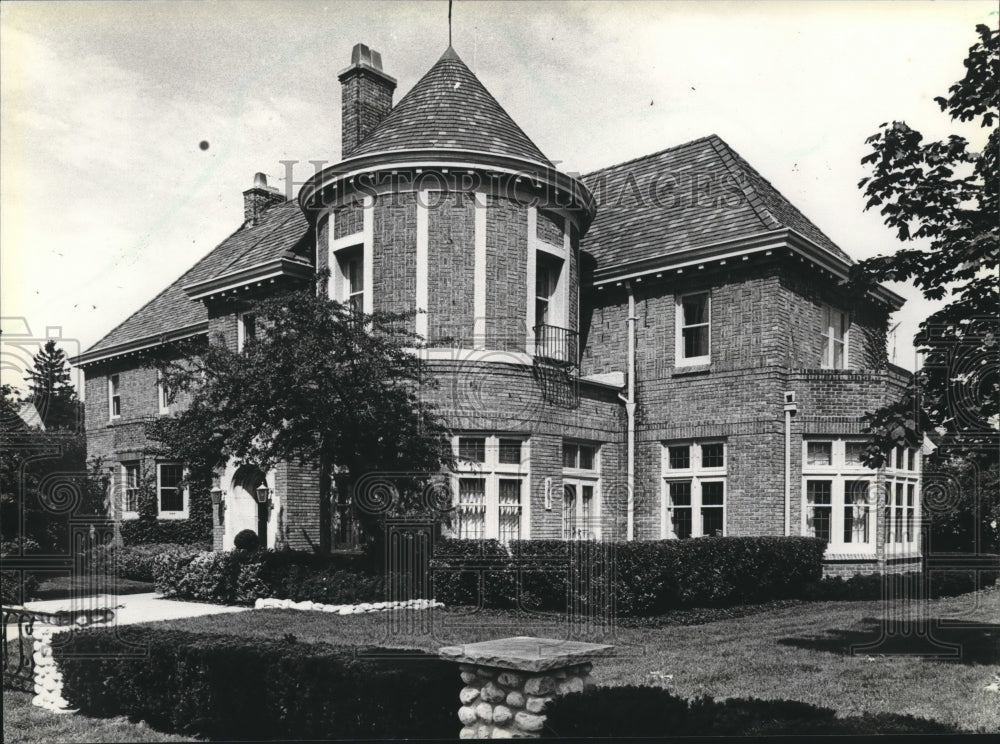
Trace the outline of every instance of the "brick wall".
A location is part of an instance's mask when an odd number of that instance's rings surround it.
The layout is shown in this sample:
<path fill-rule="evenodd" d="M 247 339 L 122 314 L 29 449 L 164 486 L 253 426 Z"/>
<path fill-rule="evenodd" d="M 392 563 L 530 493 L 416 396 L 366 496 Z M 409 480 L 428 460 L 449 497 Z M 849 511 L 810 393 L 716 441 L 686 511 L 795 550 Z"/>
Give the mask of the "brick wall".
<path fill-rule="evenodd" d="M 428 342 L 432 345 L 446 345 L 450 347 L 471 347 L 474 328 L 475 215 L 475 202 L 471 193 L 457 192 L 446 195 L 437 193 L 428 208 Z"/>
<path fill-rule="evenodd" d="M 536 226 L 536 232 L 537 238 L 553 245 L 561 248 L 563 244 L 563 218 L 559 215 L 542 210 L 538 210 Z"/>
<path fill-rule="evenodd" d="M 342 80 L 342 157 L 346 158 L 367 134 L 391 111 L 393 94 L 395 83 L 389 83 L 382 77 L 366 71 L 358 69 L 350 72 Z"/>
<path fill-rule="evenodd" d="M 344 205 L 333 210 L 334 222 L 334 238 L 337 239 L 362 232 L 363 226 L 363 218 L 364 212 L 361 204 L 356 203 Z"/>
<path fill-rule="evenodd" d="M 488 348 L 503 350 L 523 350 L 525 346 L 526 318 L 527 266 L 527 214 L 524 207 L 511 200 L 490 196 L 487 201 L 486 232 L 486 246 L 487 256 L 486 277 L 487 295 L 486 300 L 487 316 L 486 331 Z"/>
<path fill-rule="evenodd" d="M 376 311 L 393 312 L 411 312 L 415 311 L 416 271 L 415 265 L 416 243 L 416 196 L 412 193 L 401 193 L 396 198 L 379 200 L 374 208 L 373 267 L 373 307 Z"/>

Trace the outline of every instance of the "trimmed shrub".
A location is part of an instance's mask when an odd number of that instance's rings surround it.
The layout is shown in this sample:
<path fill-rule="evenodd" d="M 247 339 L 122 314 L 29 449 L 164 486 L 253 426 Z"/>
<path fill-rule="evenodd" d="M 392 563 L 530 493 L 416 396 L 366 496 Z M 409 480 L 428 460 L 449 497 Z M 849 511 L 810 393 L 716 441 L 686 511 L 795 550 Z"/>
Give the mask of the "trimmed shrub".
<path fill-rule="evenodd" d="M 503 544 L 494 539 L 472 540 L 447 539 L 439 542 L 430 561 L 432 584 L 435 598 L 449 605 L 474 605 L 486 607 L 498 607 L 509 606 L 509 578 L 505 573 L 509 566 L 510 556 Z"/>
<path fill-rule="evenodd" d="M 838 718 L 833 710 L 797 701 L 732 698 L 718 702 L 709 697 L 700 697 L 689 702 L 661 688 L 633 686 L 597 688 L 556 698 L 547 708 L 546 736 L 602 738 L 687 736 L 741 736 L 817 734 L 955 733 L 957 729 L 946 724 L 907 715 L 877 714 Z"/>
<path fill-rule="evenodd" d="M 995 571 L 978 571 L 967 569 L 931 570 L 926 573 L 912 572 L 901 574 L 876 574 L 858 575 L 845 579 L 841 577 L 826 577 L 805 587 L 803 598 L 815 601 L 860 601 L 879 600 L 886 596 L 903 596 L 935 598 L 955 596 L 983 589 L 996 583 L 1000 573 Z M 888 588 L 883 588 L 887 581 L 891 583 Z"/>
<path fill-rule="evenodd" d="M 165 553 L 154 560 L 154 578 L 157 591 L 167 597 L 230 604 L 252 605 L 257 598 L 268 597 L 334 604 L 350 604 L 387 599 L 385 577 L 367 572 L 365 560 L 360 556 L 319 555 L 311 553 L 288 551 L 253 551 L 235 550 L 230 552 L 205 552 L 189 555 L 178 553 Z M 412 598 L 396 591 L 392 599 Z M 405 582 L 396 582 L 397 586 L 405 588 Z"/>
<path fill-rule="evenodd" d="M 259 540 L 256 532 L 249 529 L 244 529 L 235 535 L 234 540 L 234 546 L 236 549 L 252 551 L 259 547 Z"/>
<path fill-rule="evenodd" d="M 480 604 L 487 606 L 562 611 L 569 606 L 580 608 L 613 601 L 619 616 L 660 614 L 668 610 L 696 607 L 720 607 L 798 597 L 810 583 L 820 581 L 825 545 L 817 539 L 797 537 L 711 537 L 681 541 L 667 540 L 629 543 L 571 542 L 556 540 L 511 541 L 509 551 L 495 541 L 444 541 L 432 562 L 436 598 L 448 604 Z"/>
<path fill-rule="evenodd" d="M 333 646 L 133 627 L 114 632 L 105 629 L 81 631 L 53 650 L 64 677 L 63 697 L 86 715 L 102 717 L 125 715 L 171 732 L 235 740 L 366 738 L 454 738 L 456 731 L 455 709 L 460 683 L 452 663 L 415 650 L 338 648 Z M 141 655 L 128 658 L 123 640 Z"/>

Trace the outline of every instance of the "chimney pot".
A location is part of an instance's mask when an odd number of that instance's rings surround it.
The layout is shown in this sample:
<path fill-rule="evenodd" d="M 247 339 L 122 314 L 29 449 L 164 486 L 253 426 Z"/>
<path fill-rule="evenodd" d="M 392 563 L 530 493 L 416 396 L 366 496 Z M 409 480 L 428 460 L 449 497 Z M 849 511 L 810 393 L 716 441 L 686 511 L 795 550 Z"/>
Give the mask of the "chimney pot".
<path fill-rule="evenodd" d="M 267 179 L 265 174 L 261 172 L 257 172 L 254 177 L 253 188 L 262 188 L 267 189 Z"/>

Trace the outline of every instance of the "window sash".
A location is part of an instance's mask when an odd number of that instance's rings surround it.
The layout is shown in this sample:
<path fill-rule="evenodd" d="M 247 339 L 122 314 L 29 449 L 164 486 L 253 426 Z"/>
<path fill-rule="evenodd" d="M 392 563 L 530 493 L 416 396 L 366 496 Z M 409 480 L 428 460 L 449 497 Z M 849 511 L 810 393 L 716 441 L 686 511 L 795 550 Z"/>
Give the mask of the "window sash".
<path fill-rule="evenodd" d="M 112 418 L 120 417 L 121 412 L 120 377 L 117 373 L 109 376 L 108 380 L 109 402 L 109 416 Z"/>
<path fill-rule="evenodd" d="M 680 363 L 704 360 L 710 358 L 711 336 L 710 329 L 711 309 L 710 292 L 702 292 L 679 296 L 677 307 L 677 356 Z"/>
<path fill-rule="evenodd" d="M 134 513 L 138 512 L 139 483 L 140 477 L 140 469 L 138 463 L 127 463 L 122 465 L 123 475 L 123 487 L 124 495 L 122 505 L 123 512 Z"/>
<path fill-rule="evenodd" d="M 176 513 L 184 511 L 184 491 L 181 485 L 183 478 L 183 468 L 180 464 L 172 463 L 157 463 L 158 473 L 157 485 L 158 507 L 160 513 Z"/>

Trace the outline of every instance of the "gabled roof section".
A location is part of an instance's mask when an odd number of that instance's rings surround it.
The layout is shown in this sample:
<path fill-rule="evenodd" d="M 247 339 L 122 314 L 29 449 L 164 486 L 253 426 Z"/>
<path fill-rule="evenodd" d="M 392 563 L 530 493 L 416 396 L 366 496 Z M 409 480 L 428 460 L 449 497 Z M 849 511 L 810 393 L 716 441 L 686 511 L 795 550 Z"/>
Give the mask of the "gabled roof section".
<path fill-rule="evenodd" d="M 497 155 L 518 157 L 553 167 L 551 163 L 468 68 L 450 46 L 440 59 L 399 102 L 382 122 L 369 133 L 350 154 L 350 158 L 373 153 L 412 150 L 443 149 L 484 152 Z"/>
<path fill-rule="evenodd" d="M 597 216 L 583 241 L 583 248 L 594 256 L 601 271 L 636 262 L 668 257 L 691 249 L 768 232 L 795 231 L 840 261 L 853 263 L 850 257 L 784 197 L 775 187 L 715 134 L 656 153 L 596 171 L 582 177 L 598 201 Z"/>
<path fill-rule="evenodd" d="M 196 330 L 203 323 L 207 332 L 207 311 L 203 302 L 190 299 L 183 287 L 208 281 L 256 264 L 280 257 L 287 250 L 310 262 L 311 243 L 307 239 L 308 225 L 295 201 L 291 200 L 267 210 L 256 225 L 242 226 L 151 300 L 77 358 L 74 363 L 89 363 L 152 339 L 173 334 L 184 329 Z"/>

